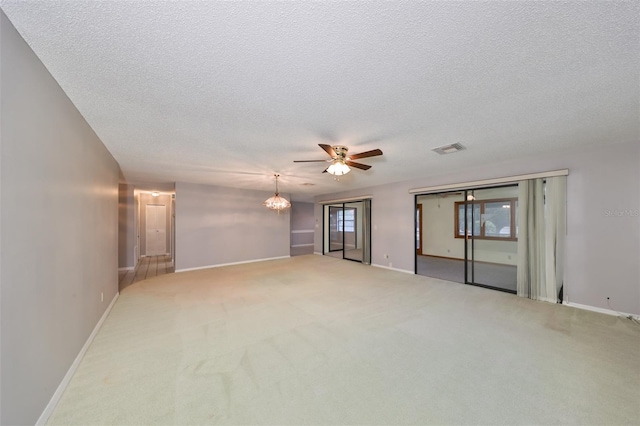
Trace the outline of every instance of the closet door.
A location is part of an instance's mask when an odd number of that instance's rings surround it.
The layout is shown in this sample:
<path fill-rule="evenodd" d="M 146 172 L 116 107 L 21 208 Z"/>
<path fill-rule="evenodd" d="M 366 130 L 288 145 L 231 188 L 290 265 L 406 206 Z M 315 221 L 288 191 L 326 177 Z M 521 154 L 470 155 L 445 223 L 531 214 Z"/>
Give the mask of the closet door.
<path fill-rule="evenodd" d="M 166 205 L 154 205 L 148 204 L 146 207 L 146 256 L 162 255 L 166 253 Z"/>

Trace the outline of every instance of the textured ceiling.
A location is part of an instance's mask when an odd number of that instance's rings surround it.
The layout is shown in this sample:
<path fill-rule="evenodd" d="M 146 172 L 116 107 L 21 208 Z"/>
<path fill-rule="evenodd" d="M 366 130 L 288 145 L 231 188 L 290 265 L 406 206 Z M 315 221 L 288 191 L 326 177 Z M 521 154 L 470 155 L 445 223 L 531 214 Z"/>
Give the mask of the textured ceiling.
<path fill-rule="evenodd" d="M 273 190 L 273 171 L 282 173 L 281 190 L 302 201 L 313 195 L 427 176 L 463 167 L 572 148 L 639 140 L 640 8 L 637 2 L 184 2 L 0 1 L 2 8 L 118 161 L 127 180 L 152 183 L 182 181 Z M 325 163 L 292 163 L 296 159 L 322 159 L 326 156 L 317 143 L 345 144 L 353 153 L 380 147 L 386 155 L 361 161 L 374 167 L 368 171 L 355 170 L 337 181 L 322 173 Z M 456 142 L 466 145 L 467 150 L 445 157 L 431 152 L 433 147 Z"/>

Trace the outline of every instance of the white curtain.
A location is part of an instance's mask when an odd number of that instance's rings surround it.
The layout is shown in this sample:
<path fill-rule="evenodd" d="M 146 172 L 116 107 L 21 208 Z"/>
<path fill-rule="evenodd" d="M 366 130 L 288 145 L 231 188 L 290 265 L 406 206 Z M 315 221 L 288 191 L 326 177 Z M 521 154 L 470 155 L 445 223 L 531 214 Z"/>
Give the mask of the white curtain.
<path fill-rule="evenodd" d="M 547 300 L 555 303 L 558 299 L 559 292 L 563 285 L 564 267 L 564 244 L 566 232 L 566 176 L 559 176 L 546 179 L 546 257 L 545 261 L 546 267 L 546 288 Z"/>
<path fill-rule="evenodd" d="M 557 303 L 559 291 L 563 283 L 563 257 L 564 238 L 566 226 L 566 176 L 546 178 L 546 186 L 544 179 L 533 179 L 519 182 L 518 231 L 518 261 L 517 292 L 518 296 Z"/>

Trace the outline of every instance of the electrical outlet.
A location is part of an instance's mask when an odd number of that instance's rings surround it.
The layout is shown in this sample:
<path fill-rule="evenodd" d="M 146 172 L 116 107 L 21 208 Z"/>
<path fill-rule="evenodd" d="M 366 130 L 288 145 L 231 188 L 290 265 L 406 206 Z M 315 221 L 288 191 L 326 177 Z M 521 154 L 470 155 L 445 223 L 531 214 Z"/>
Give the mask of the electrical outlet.
<path fill-rule="evenodd" d="M 104 294 L 105 293 L 101 292 L 101 302 L 105 301 L 104 300 Z"/>
<path fill-rule="evenodd" d="M 387 259 L 389 258 L 389 255 L 388 254 L 384 254 L 384 258 Z"/>
<path fill-rule="evenodd" d="M 450 253 L 450 249 L 447 249 L 447 253 Z"/>

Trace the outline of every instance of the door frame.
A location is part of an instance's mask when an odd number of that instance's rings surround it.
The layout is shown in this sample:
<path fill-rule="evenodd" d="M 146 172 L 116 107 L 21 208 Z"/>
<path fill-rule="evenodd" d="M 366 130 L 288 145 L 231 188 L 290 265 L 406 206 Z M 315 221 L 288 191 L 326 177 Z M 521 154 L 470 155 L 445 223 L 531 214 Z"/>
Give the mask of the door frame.
<path fill-rule="evenodd" d="M 417 202 L 417 196 L 416 199 L 416 224 L 418 231 L 416 233 L 416 237 L 418 240 L 415 245 L 417 255 L 422 255 L 423 243 L 423 207 L 421 203 L 419 205 Z"/>
<path fill-rule="evenodd" d="M 364 264 L 371 264 L 372 249 L 371 238 L 371 208 L 372 200 L 369 198 L 365 198 L 347 201 L 322 204 L 323 224 L 322 238 L 323 244 L 322 256 L 332 252 L 342 251 L 342 259 L 356 262 Z M 344 222 L 342 228 L 342 249 L 331 250 L 331 239 L 326 237 L 325 231 L 328 232 L 325 228 L 330 226 L 330 218 L 331 206 L 342 211 L 343 223 L 346 209 L 352 209 L 357 211 L 357 207 L 348 207 L 345 205 L 359 202 L 362 203 L 363 224 L 363 239 L 368 235 L 370 240 L 366 243 L 363 241 L 363 260 L 361 261 L 345 257 L 345 241 Z M 354 235 L 357 243 L 357 214 L 354 214 Z M 365 219 L 364 215 L 369 212 L 369 218 Z M 364 226 L 368 226 L 368 232 L 364 228 Z M 368 209 L 366 205 L 367 200 L 369 202 Z M 327 213 L 329 216 L 329 222 L 327 222 Z M 327 240 L 329 245 L 327 249 L 326 245 Z M 366 256 L 364 250 L 367 250 Z M 368 263 L 364 262 L 368 259 Z"/>

